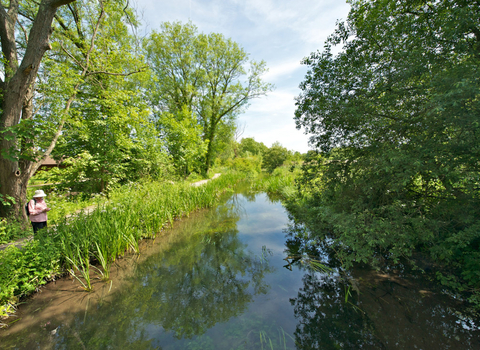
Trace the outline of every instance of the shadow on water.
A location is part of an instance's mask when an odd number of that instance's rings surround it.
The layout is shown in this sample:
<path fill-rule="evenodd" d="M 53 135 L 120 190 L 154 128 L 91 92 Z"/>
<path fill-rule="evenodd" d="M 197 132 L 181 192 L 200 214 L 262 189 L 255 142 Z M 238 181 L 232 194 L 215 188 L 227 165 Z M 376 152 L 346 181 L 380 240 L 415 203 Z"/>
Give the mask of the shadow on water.
<path fill-rule="evenodd" d="M 294 334 L 298 349 L 448 349 L 480 349 L 480 330 L 478 317 L 462 313 L 463 303 L 445 295 L 433 276 L 424 275 L 405 266 L 385 266 L 385 271 L 379 271 L 366 267 L 358 266 L 348 271 L 343 271 L 334 257 L 328 241 L 318 244 L 311 239 L 301 226 L 292 225 L 287 229 L 286 252 L 295 258 L 292 264 L 301 268 L 304 264 L 303 286 L 290 301 L 294 308 L 294 315 L 298 321 Z M 308 260 L 313 258 L 331 268 L 332 272 L 323 272 L 308 266 Z"/>
<path fill-rule="evenodd" d="M 21 319 L 6 330 L 0 331 L 0 349 L 340 349 L 480 349 L 479 332 L 473 321 L 452 310 L 460 310 L 460 305 L 440 293 L 433 283 L 409 271 L 381 273 L 363 267 L 343 273 L 329 250 L 327 242 L 315 245 L 300 228 L 289 223 L 287 212 L 275 198 L 262 194 L 245 192 L 233 195 L 216 209 L 201 211 L 175 223 L 174 228 L 163 232 L 155 241 L 145 241 L 140 255 L 131 255 L 119 261 L 112 271 L 112 281 L 105 283 L 98 280 L 92 293 L 81 292 L 77 282 L 65 278 L 50 284 L 19 308 Z M 311 262 L 320 262 L 331 270 L 327 272 Z"/>

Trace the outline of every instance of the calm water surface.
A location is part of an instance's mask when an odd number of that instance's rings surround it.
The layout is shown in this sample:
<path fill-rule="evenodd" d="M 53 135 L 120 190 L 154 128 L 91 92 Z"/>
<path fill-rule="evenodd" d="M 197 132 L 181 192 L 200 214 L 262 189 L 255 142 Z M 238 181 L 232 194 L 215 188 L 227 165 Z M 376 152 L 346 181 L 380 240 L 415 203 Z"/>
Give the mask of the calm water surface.
<path fill-rule="evenodd" d="M 96 281 L 94 293 L 80 291 L 78 282 L 63 279 L 49 285 L 19 308 L 20 320 L 5 331 L 0 331 L 0 349 L 340 349 L 480 349 L 480 333 L 476 319 L 460 313 L 460 303 L 441 294 L 436 285 L 427 278 L 394 268 L 382 273 L 366 269 L 356 269 L 347 274 L 340 274 L 326 247 L 313 247 L 292 224 L 280 202 L 271 201 L 265 194 L 235 194 L 224 204 L 214 209 L 193 214 L 177 223 L 154 241 L 147 242 L 139 255 L 132 255 L 120 260 L 113 270 L 111 283 Z M 331 267 L 332 272 L 325 272 L 309 263 L 313 259 Z"/>

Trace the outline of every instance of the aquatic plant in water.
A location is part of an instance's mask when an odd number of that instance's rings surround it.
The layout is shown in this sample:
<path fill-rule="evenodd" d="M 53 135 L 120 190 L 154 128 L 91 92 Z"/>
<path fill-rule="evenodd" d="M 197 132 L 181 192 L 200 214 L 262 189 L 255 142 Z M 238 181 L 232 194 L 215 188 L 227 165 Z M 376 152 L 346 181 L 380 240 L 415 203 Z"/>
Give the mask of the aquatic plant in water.
<path fill-rule="evenodd" d="M 67 261 L 72 265 L 68 270 L 71 275 L 81 283 L 85 291 L 91 291 L 92 289 L 90 275 L 90 259 L 89 254 L 83 255 L 79 247 L 77 245 L 77 256 L 73 256 L 72 258 L 68 256 L 66 257 Z M 76 275 L 75 271 L 78 271 L 83 278 L 85 282 L 80 278 Z"/>
<path fill-rule="evenodd" d="M 125 186 L 118 190 L 111 193 L 110 202 L 103 205 L 89 215 L 81 214 L 76 217 L 57 225 L 57 239 L 70 273 L 81 283 L 85 290 L 91 290 L 90 271 L 90 261 L 97 260 L 102 267 L 103 271 L 95 267 L 99 272 L 102 280 L 108 280 L 111 263 L 118 257 L 130 250 L 139 254 L 139 240 L 155 237 L 157 233 L 165 227 L 173 225 L 175 218 L 180 217 L 200 208 L 210 207 L 218 201 L 220 194 L 240 180 L 240 175 L 226 175 L 199 187 L 195 187 L 185 183 L 172 184 L 168 183 L 147 183 L 140 185 Z"/>

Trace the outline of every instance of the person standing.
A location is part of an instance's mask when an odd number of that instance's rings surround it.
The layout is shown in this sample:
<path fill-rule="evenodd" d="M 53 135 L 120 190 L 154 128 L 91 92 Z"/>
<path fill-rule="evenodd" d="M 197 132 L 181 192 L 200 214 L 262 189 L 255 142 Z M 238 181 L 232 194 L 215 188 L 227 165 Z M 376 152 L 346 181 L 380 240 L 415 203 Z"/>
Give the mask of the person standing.
<path fill-rule="evenodd" d="M 34 237 L 38 230 L 47 227 L 47 212 L 51 210 L 51 208 L 48 208 L 46 203 L 45 203 L 44 199 L 46 195 L 43 190 L 36 190 L 33 196 L 33 199 L 28 203 L 29 217 L 30 221 L 31 221 L 34 233 Z"/>

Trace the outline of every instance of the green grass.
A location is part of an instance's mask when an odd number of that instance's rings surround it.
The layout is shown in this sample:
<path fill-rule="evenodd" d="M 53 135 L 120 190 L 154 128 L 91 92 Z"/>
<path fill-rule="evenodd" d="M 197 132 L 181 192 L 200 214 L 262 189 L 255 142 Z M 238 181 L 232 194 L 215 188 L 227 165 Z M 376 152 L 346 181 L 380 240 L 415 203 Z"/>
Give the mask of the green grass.
<path fill-rule="evenodd" d="M 283 198 L 286 199 L 294 195 L 295 193 L 295 179 L 299 171 L 300 170 L 296 168 L 292 169 L 288 167 L 280 167 L 275 169 L 271 175 L 266 175 L 255 180 L 252 186 L 252 190 L 263 191 L 278 195 Z"/>
<path fill-rule="evenodd" d="M 110 267 L 115 260 L 129 251 L 135 253 L 139 253 L 139 241 L 145 238 L 153 238 L 162 230 L 172 225 L 174 220 L 202 208 L 211 207 L 218 203 L 222 193 L 233 191 L 234 185 L 242 179 L 240 174 L 226 174 L 199 187 L 192 186 L 188 183 L 152 182 L 123 186 L 111 192 L 109 200 L 103 202 L 97 201 L 97 209 L 88 215 L 81 213 L 68 219 L 62 218 L 55 227 L 50 226 L 48 230 L 42 230 L 38 240 L 30 242 L 20 250 L 13 246 L 0 253 L 0 300 L 1 310 L 6 310 L 7 306 L 14 304 L 22 297 L 32 293 L 40 286 L 58 274 L 69 272 L 87 292 L 92 289 L 92 269 L 98 273 L 101 279 L 108 280 Z"/>
<path fill-rule="evenodd" d="M 238 180 L 238 176 L 226 175 L 199 187 L 195 187 L 185 183 L 157 183 L 133 184 L 129 186 L 124 186 L 110 193 L 110 200 L 98 206 L 96 210 L 89 215 L 81 214 L 76 218 L 65 220 L 57 225 L 55 238 L 64 256 L 63 263 L 76 278 L 82 277 L 85 290 L 90 289 L 87 273 L 92 261 L 98 261 L 102 267 L 101 272 L 102 279 L 108 279 L 110 264 L 114 262 L 116 258 L 128 252 L 138 253 L 139 249 L 138 242 L 145 238 L 153 238 L 163 229 L 172 225 L 174 219 L 181 217 L 201 208 L 211 207 L 217 203 L 221 193 Z"/>
<path fill-rule="evenodd" d="M 110 266 L 119 257 L 128 252 L 139 253 L 139 243 L 142 239 L 155 238 L 160 231 L 171 226 L 175 220 L 194 211 L 216 205 L 224 192 L 233 192 L 233 187 L 245 177 L 240 173 L 225 174 L 199 187 L 191 186 L 190 182 L 156 182 L 134 183 L 120 187 L 110 192 L 108 199 L 103 196 L 95 196 L 79 203 L 73 203 L 68 198 L 51 195 L 47 198 L 48 205 L 54 209 L 49 214 L 49 229 L 43 231 L 38 240 L 29 243 L 21 250 L 13 246 L 4 251 L 0 251 L 0 306 L 0 318 L 10 312 L 21 297 L 31 294 L 40 286 L 60 273 L 70 273 L 84 290 L 88 291 L 92 289 L 92 278 L 97 274 L 100 279 L 108 281 L 110 277 Z M 287 168 L 279 168 L 270 176 L 256 179 L 252 185 L 253 189 L 271 192 L 286 196 L 293 188 L 295 174 Z M 67 219 L 65 216 L 92 204 L 97 208 L 92 213 L 86 214 L 81 212 Z"/>

